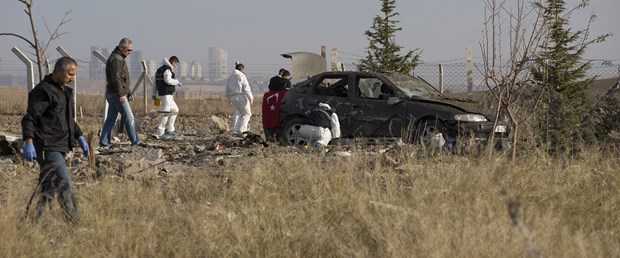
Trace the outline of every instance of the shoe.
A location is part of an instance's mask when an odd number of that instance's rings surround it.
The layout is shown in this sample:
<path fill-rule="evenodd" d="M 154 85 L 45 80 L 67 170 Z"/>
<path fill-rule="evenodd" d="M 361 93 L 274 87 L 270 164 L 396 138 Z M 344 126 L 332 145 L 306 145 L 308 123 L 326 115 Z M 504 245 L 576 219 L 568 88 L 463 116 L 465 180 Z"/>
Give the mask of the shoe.
<path fill-rule="evenodd" d="M 108 151 L 110 149 L 110 145 L 103 145 L 105 146 L 101 146 L 97 149 L 100 151 Z"/>
<path fill-rule="evenodd" d="M 172 138 L 172 135 L 170 135 L 167 133 L 164 134 L 160 136 L 159 135 L 157 139 L 164 140 L 168 140 Z"/>
<path fill-rule="evenodd" d="M 242 137 L 245 135 L 242 133 L 233 133 L 233 135 L 232 133 L 233 137 Z"/>
<path fill-rule="evenodd" d="M 144 147 L 143 148 L 149 147 L 148 146 L 148 145 L 142 142 L 139 143 L 132 146 Z"/>
<path fill-rule="evenodd" d="M 176 130 L 174 131 L 169 131 L 164 134 L 167 134 L 174 137 L 176 136 L 180 136 L 180 135 Z"/>

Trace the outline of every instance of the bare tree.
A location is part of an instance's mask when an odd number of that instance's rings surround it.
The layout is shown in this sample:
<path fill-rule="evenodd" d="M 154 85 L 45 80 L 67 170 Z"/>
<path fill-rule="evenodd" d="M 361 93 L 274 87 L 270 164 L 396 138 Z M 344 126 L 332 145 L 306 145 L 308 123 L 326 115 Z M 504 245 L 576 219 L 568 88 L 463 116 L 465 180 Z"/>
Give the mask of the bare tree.
<path fill-rule="evenodd" d="M 544 37 L 544 22 L 543 15 L 535 3 L 540 0 L 531 1 L 519 0 L 510 1 L 502 0 L 484 0 L 485 6 L 485 18 L 483 32 L 483 39 L 480 43 L 483 61 L 482 65 L 476 65 L 477 69 L 484 75 L 484 82 L 493 97 L 494 104 L 494 128 L 502 115 L 507 115 L 512 126 L 512 159 L 515 159 L 521 123 L 529 118 L 536 108 L 540 94 L 536 97 L 533 105 L 522 106 L 514 104 L 521 98 L 525 88 L 530 84 L 531 76 L 530 70 L 538 48 Z M 494 133 L 491 133 L 488 146 L 489 156 L 492 155 L 493 149 Z"/>
<path fill-rule="evenodd" d="M 39 80 L 42 80 L 44 75 L 43 71 L 43 67 L 47 58 L 46 57 L 46 51 L 51 41 L 57 39 L 63 35 L 67 33 L 59 31 L 61 27 L 72 19 L 67 19 L 69 14 L 71 11 L 66 12 L 63 17 L 63 18 L 53 31 L 48 27 L 47 23 L 44 18 L 45 26 L 49 35 L 49 39 L 46 41 L 40 41 L 38 33 L 36 29 L 35 22 L 33 15 L 32 8 L 33 4 L 32 0 L 17 0 L 26 6 L 25 13 L 28 15 L 31 28 L 33 35 L 33 41 L 28 40 L 27 38 L 18 34 L 12 33 L 0 33 L 0 36 L 14 36 L 19 38 L 27 42 L 34 50 L 33 54 L 36 58 L 36 62 L 38 67 L 39 76 Z"/>

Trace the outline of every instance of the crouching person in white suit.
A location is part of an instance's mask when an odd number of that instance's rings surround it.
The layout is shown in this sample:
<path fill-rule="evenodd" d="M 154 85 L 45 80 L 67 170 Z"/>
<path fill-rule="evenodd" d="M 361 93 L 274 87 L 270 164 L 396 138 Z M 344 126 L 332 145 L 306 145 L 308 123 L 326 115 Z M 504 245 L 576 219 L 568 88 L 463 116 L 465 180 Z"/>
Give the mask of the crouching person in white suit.
<path fill-rule="evenodd" d="M 301 136 L 308 140 L 309 144 L 314 147 L 326 147 L 332 139 L 336 139 L 340 137 L 340 126 L 337 114 L 333 111 L 329 105 L 325 103 L 319 103 L 318 107 L 314 107 L 306 113 L 307 115 L 307 124 L 301 126 L 299 132 Z"/>
<path fill-rule="evenodd" d="M 159 139 L 169 139 L 180 134 L 175 130 L 175 121 L 178 114 L 179 110 L 173 96 L 176 86 L 181 86 L 182 84 L 176 79 L 172 69 L 178 65 L 179 60 L 176 56 L 172 56 L 168 59 L 164 58 L 162 61 L 162 66 L 158 68 L 155 74 L 155 87 L 161 101 L 162 106 L 159 112 L 159 121 L 158 126 L 155 132 L 152 136 Z M 156 99 L 155 91 L 153 91 L 153 99 Z"/>

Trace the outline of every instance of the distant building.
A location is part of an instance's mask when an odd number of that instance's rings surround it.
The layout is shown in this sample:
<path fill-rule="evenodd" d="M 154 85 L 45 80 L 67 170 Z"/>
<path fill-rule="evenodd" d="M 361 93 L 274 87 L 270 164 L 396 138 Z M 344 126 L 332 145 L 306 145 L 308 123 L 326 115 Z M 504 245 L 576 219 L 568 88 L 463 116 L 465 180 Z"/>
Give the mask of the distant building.
<path fill-rule="evenodd" d="M 180 61 L 178 72 L 179 70 L 179 78 L 185 78 L 189 77 L 190 73 L 189 75 L 190 71 L 189 66 L 187 62 L 182 61 L 181 63 Z"/>
<path fill-rule="evenodd" d="M 225 50 L 215 47 L 209 47 L 209 64 L 207 77 L 214 81 L 224 80 L 227 76 L 229 72 L 228 69 L 228 60 L 227 53 Z"/>
<path fill-rule="evenodd" d="M 139 50 L 135 50 L 135 48 L 129 56 L 129 65 L 128 63 L 129 68 L 129 72 L 131 76 L 131 78 L 136 78 L 133 80 L 137 80 L 137 79 L 143 71 L 142 64 L 141 65 L 142 57 L 142 52 Z"/>
<path fill-rule="evenodd" d="M 148 76 L 153 77 L 154 77 L 156 70 L 159 68 L 158 65 L 157 61 L 151 59 L 147 61 L 148 75 Z"/>
<path fill-rule="evenodd" d="M 195 80 L 201 80 L 202 78 L 202 66 L 197 61 L 193 61 L 191 65 L 191 77 Z"/>

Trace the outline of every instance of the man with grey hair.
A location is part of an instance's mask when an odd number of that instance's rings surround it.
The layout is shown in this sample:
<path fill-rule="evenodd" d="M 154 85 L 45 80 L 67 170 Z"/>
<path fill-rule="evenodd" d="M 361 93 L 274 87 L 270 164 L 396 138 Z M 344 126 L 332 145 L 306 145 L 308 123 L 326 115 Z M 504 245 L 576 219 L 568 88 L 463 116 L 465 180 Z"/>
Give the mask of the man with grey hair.
<path fill-rule="evenodd" d="M 108 58 L 106 65 L 106 92 L 105 96 L 109 106 L 106 119 L 104 123 L 99 142 L 101 148 L 105 149 L 109 148 L 111 139 L 111 134 L 118 115 L 120 113 L 126 131 L 131 144 L 136 146 L 145 147 L 147 146 L 140 141 L 134 126 L 134 117 L 128 100 L 131 100 L 130 83 L 130 78 L 127 64 L 125 59 L 130 55 L 133 50 L 133 44 L 131 40 L 127 38 L 123 38 Z"/>
<path fill-rule="evenodd" d="M 81 145 L 85 158 L 89 156 L 89 146 L 83 135 L 79 126 L 73 118 L 75 112 L 73 102 L 73 89 L 65 85 L 74 80 L 77 70 L 77 64 L 75 60 L 69 57 L 62 57 L 56 63 L 52 74 L 46 76 L 28 95 L 28 104 L 27 111 L 22 120 L 22 131 L 24 143 L 23 155 L 26 160 L 31 161 L 36 160 L 40 167 L 39 179 L 36 193 L 41 193 L 35 212 L 35 219 L 38 221 L 44 209 L 54 198 L 55 192 L 58 192 L 58 199 L 64 212 L 64 218 L 69 222 L 78 222 L 76 199 L 72 192 L 72 184 L 66 163 L 66 154 L 71 151 L 76 141 Z"/>

